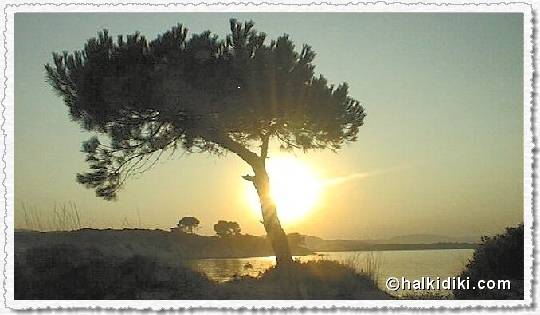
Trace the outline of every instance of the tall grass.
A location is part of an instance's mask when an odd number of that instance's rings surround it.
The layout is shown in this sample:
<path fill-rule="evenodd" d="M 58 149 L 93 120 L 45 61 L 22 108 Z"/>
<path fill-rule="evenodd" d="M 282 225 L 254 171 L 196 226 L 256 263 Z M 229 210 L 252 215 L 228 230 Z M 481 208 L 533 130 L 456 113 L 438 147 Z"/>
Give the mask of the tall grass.
<path fill-rule="evenodd" d="M 17 227 L 18 228 L 39 231 L 64 231 L 77 230 L 82 228 L 81 219 L 77 206 L 75 202 L 69 202 L 61 204 L 55 204 L 52 210 L 47 212 L 41 211 L 36 206 L 32 206 L 22 201 L 21 206 L 24 221 L 23 219 L 24 224 Z"/>
<path fill-rule="evenodd" d="M 21 201 L 15 211 L 16 227 L 18 229 L 46 232 L 51 231 L 67 231 L 78 230 L 84 228 L 98 228 L 98 225 L 102 228 L 114 228 L 125 229 L 142 228 L 142 224 L 139 210 L 137 208 L 137 217 L 131 220 L 124 216 L 118 224 L 98 224 L 93 220 L 86 216 L 83 217 L 84 211 L 81 212 L 75 202 L 71 201 L 64 203 L 55 203 L 52 209 L 43 209 L 23 201 Z"/>
<path fill-rule="evenodd" d="M 378 286 L 379 277 L 383 262 L 382 254 L 379 252 L 368 251 L 370 252 L 356 253 L 343 261 L 343 263 L 353 268 L 366 276 L 371 280 L 374 285 Z"/>

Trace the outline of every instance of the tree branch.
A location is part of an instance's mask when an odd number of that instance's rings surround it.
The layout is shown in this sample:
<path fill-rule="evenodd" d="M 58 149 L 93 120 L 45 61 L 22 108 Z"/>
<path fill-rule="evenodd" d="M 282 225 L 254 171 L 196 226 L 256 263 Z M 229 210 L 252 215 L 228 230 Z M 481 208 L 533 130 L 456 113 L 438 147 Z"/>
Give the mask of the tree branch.
<path fill-rule="evenodd" d="M 211 131 L 208 135 L 210 140 L 215 143 L 224 148 L 236 154 L 243 160 L 253 167 L 258 165 L 260 160 L 258 155 L 248 149 L 240 143 L 235 141 L 227 135 L 220 133 L 216 131 Z"/>
<path fill-rule="evenodd" d="M 255 181 L 255 177 L 251 175 L 248 174 L 241 177 L 247 181 L 255 182 L 253 181 Z"/>

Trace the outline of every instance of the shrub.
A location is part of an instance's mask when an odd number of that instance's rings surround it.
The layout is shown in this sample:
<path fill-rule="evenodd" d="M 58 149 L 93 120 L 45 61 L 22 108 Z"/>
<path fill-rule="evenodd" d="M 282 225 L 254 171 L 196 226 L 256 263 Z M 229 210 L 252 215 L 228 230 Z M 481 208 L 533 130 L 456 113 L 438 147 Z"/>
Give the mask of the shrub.
<path fill-rule="evenodd" d="M 471 287 L 476 284 L 478 280 L 511 280 L 511 290 L 481 290 L 472 288 L 468 290 L 454 290 L 453 293 L 456 299 L 523 299 L 524 259 L 524 228 L 522 224 L 514 228 L 507 228 L 505 233 L 492 237 L 482 236 L 482 242 L 475 251 L 471 260 L 466 266 L 466 268 L 459 276 L 462 278 L 470 277 L 470 281 Z"/>
<path fill-rule="evenodd" d="M 213 283 L 202 274 L 180 265 L 176 266 L 171 266 L 160 263 L 150 257 L 136 256 L 124 259 L 105 256 L 100 252 L 94 249 L 78 249 L 64 245 L 50 247 L 29 249 L 26 253 L 18 255 L 15 260 L 15 299 L 174 299 L 192 299 L 203 298 L 213 290 Z"/>
<path fill-rule="evenodd" d="M 388 294 L 378 288 L 367 275 L 356 272 L 351 266 L 330 260 L 319 260 L 302 263 L 295 261 L 289 270 L 271 267 L 256 278 L 245 276 L 231 281 L 225 284 L 224 296 L 221 298 L 230 299 L 316 299 L 386 299 L 391 298 Z"/>

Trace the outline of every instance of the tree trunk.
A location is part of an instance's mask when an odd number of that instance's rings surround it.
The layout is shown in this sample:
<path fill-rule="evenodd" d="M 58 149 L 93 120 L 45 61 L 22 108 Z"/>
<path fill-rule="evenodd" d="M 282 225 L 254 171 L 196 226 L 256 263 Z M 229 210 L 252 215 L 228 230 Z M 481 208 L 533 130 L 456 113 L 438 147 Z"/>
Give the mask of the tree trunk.
<path fill-rule="evenodd" d="M 254 167 L 255 176 L 251 179 L 257 191 L 260 200 L 263 222 L 268 237 L 276 257 L 276 267 L 288 267 L 292 262 L 292 257 L 287 236 L 281 225 L 277 214 L 276 205 L 270 194 L 270 187 L 269 178 L 264 165 L 258 167 Z"/>

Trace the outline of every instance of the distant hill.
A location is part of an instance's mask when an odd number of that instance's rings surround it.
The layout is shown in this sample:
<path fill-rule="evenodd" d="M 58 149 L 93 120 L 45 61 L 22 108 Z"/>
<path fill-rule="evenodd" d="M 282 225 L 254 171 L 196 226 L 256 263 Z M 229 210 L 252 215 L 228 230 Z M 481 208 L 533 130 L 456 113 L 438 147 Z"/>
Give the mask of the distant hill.
<path fill-rule="evenodd" d="M 304 245 L 308 248 L 314 251 L 345 251 L 354 250 L 358 248 L 364 248 L 371 244 L 365 241 L 359 240 L 325 240 L 319 237 L 313 236 L 305 236 Z"/>
<path fill-rule="evenodd" d="M 395 236 L 387 239 L 374 240 L 368 241 L 372 243 L 383 244 L 423 244 L 446 243 L 476 243 L 480 242 L 480 237 L 472 236 L 453 236 L 430 234 L 410 234 L 406 235 Z"/>
<path fill-rule="evenodd" d="M 434 249 L 448 249 L 471 248 L 475 248 L 478 241 L 471 237 L 467 238 L 450 237 L 438 235 L 418 234 L 414 235 L 409 235 L 393 237 L 389 239 L 377 240 L 326 240 L 316 236 L 304 236 L 304 246 L 315 252 L 350 251 L 388 250 L 411 250 Z"/>
<path fill-rule="evenodd" d="M 405 244 L 421 244 L 444 243 L 477 243 L 480 241 L 480 237 L 470 236 L 454 237 L 442 235 L 424 234 L 411 234 L 409 235 L 397 236 L 384 240 L 379 240 L 375 242 L 380 243 Z"/>

